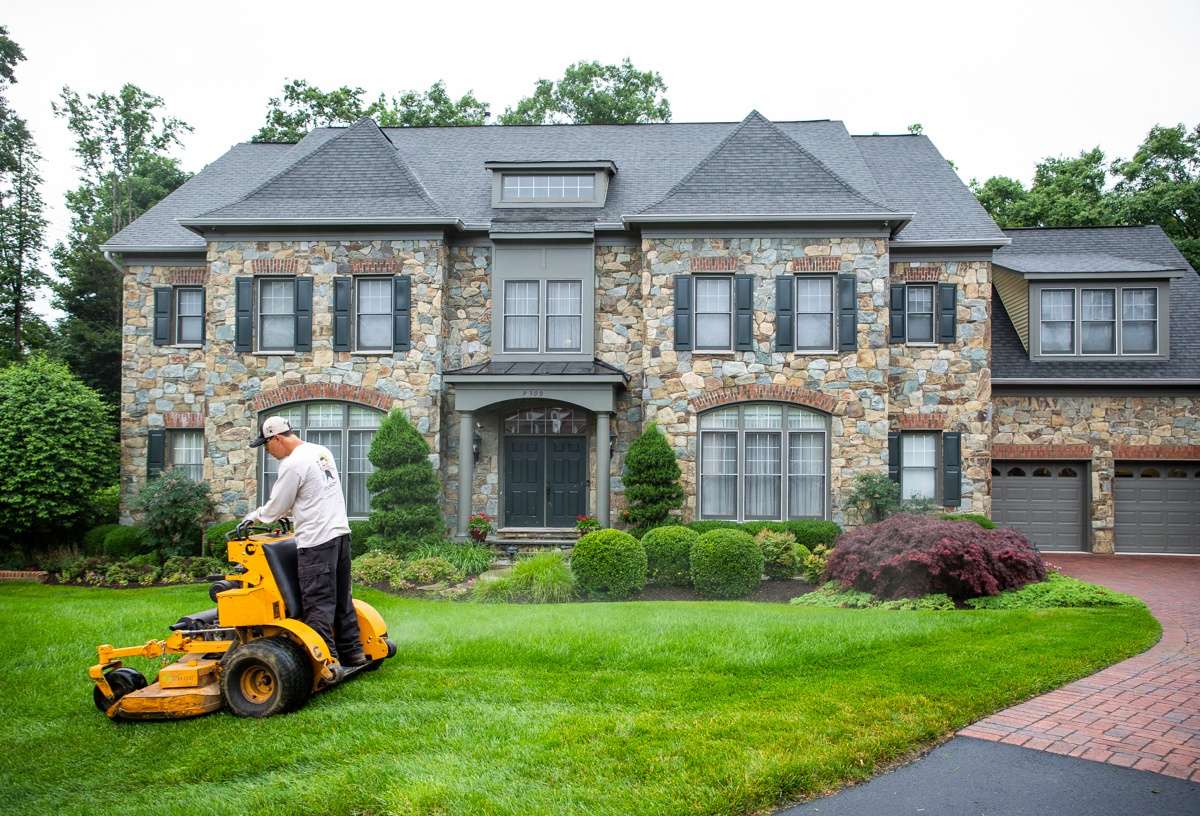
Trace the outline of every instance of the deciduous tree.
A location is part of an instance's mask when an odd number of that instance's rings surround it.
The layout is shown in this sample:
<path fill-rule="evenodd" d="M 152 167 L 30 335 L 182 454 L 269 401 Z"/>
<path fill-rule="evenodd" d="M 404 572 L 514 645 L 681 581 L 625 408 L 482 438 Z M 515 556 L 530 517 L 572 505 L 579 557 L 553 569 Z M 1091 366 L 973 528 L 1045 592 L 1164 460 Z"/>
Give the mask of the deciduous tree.
<path fill-rule="evenodd" d="M 635 124 L 670 121 L 671 111 L 666 96 L 666 87 L 661 75 L 653 71 L 639 71 L 627 57 L 621 64 L 602 64 L 596 61 L 575 63 L 567 67 L 562 78 L 556 82 L 544 79 L 538 80 L 533 93 L 499 116 L 499 123 L 505 125 L 534 125 L 556 123 L 591 124 Z"/>

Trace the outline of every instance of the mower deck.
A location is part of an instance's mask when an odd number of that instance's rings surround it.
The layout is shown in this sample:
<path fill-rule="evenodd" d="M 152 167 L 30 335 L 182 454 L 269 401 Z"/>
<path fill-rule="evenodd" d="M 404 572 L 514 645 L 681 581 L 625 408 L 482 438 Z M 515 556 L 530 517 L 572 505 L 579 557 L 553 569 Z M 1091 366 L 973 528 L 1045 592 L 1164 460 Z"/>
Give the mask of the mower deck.
<path fill-rule="evenodd" d="M 143 688 L 129 693 L 120 698 L 108 712 L 109 716 L 115 719 L 160 720 L 182 719 L 199 716 L 217 711 L 222 707 L 222 698 L 219 683 L 215 680 L 204 685 L 187 688 L 163 688 L 158 681 Z"/>

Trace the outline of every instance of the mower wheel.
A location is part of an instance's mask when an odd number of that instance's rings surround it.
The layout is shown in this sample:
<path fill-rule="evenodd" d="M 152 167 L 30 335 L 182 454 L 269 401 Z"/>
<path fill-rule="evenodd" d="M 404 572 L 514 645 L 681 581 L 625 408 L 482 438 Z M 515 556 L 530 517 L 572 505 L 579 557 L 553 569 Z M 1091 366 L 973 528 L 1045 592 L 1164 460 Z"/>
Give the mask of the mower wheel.
<path fill-rule="evenodd" d="M 396 654 L 397 648 L 395 642 L 385 636 L 385 638 L 388 648 L 388 652 L 385 658 L 380 658 L 370 662 L 370 663 L 365 669 L 365 671 L 374 671 L 379 669 L 382 665 L 385 659 L 391 658 Z"/>
<path fill-rule="evenodd" d="M 116 702 L 130 692 L 147 687 L 147 680 L 141 673 L 134 669 L 127 667 L 120 667 L 107 673 L 105 677 L 113 693 L 112 697 L 105 696 L 97 685 L 93 689 L 93 697 L 95 705 L 100 711 L 105 712 Z"/>
<path fill-rule="evenodd" d="M 294 643 L 285 637 L 271 637 L 253 640 L 234 648 L 226 657 L 221 677 L 221 692 L 227 708 L 238 716 L 259 718 L 296 710 L 304 705 L 311 693 L 312 669 L 308 659 Z"/>

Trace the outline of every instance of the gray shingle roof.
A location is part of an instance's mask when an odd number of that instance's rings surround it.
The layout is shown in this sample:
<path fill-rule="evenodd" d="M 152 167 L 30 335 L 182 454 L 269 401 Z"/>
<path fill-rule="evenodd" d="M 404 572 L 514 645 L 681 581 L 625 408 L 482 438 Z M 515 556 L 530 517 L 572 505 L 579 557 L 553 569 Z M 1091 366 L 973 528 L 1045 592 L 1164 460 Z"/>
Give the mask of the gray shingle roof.
<path fill-rule="evenodd" d="M 1019 259 L 1039 256 L 1058 265 L 1062 256 L 1069 258 L 1071 266 L 1090 266 L 1090 269 L 1060 269 L 1056 271 L 1142 271 L 1135 269 L 1107 269 L 1105 259 L 1116 259 L 1128 267 L 1149 266 L 1170 270 L 1184 270 L 1183 276 L 1171 281 L 1169 312 L 1169 359 L 1165 361 L 1118 361 L 1110 360 L 1032 361 L 1021 344 L 1011 320 L 999 296 L 993 291 L 993 329 L 992 334 L 993 378 L 999 379 L 1200 379 L 1200 322 L 1195 319 L 1197 305 L 1200 301 L 1200 276 L 1193 271 L 1171 241 L 1157 225 L 1135 227 L 1036 229 L 1011 229 L 1004 232 L 1013 239 L 1012 245 L 994 253 L 996 262 L 1008 266 L 1014 256 Z"/>
<path fill-rule="evenodd" d="M 438 212 L 463 219 L 469 227 L 486 228 L 495 220 L 510 220 L 491 206 L 491 173 L 483 166 L 486 161 L 574 161 L 592 159 L 613 161 L 617 167 L 604 208 L 547 212 L 547 221 L 574 221 L 578 215 L 598 224 L 612 224 L 659 201 L 743 122 L 631 125 L 428 128 L 390 128 L 382 131 Z M 204 240 L 176 222 L 215 211 L 249 217 L 285 217 L 375 213 L 392 214 L 387 181 L 397 172 L 384 161 L 374 161 L 368 170 L 344 163 L 353 139 L 326 158 L 321 147 L 348 134 L 348 128 L 318 128 L 296 145 L 246 144 L 236 146 L 108 243 L 107 248 L 204 247 Z M 789 156 L 810 155 L 809 169 L 820 165 L 865 200 L 916 216 L 899 237 L 981 241 L 1003 236 L 925 137 L 851 138 L 841 121 L 757 123 L 766 142 L 782 149 L 792 140 Z M 314 172 L 321 167 L 350 174 L 349 183 L 371 200 L 338 200 L 336 177 Z M 419 196 L 404 195 L 399 212 L 419 211 Z M 253 197 L 247 194 L 288 166 L 296 172 L 279 177 Z M 321 193 L 313 195 L 298 183 L 307 178 Z M 379 142 L 358 145 L 374 156 Z M 287 201 L 297 202 L 297 208 L 281 212 Z M 752 205 L 760 213 L 765 205 Z"/>
<path fill-rule="evenodd" d="M 661 199 L 641 210 L 640 214 L 660 215 L 671 214 L 814 214 L 877 213 L 891 211 L 888 206 L 870 198 L 833 172 L 812 154 L 755 111 L 736 127 Z"/>
<path fill-rule="evenodd" d="M 394 147 L 372 119 L 365 118 L 301 155 L 235 202 L 202 214 L 200 218 L 240 220 L 281 218 L 345 220 L 357 218 L 431 218 L 445 215 L 401 159 Z"/>
<path fill-rule="evenodd" d="M 896 210 L 914 212 L 916 217 L 895 236 L 895 241 L 977 241 L 982 244 L 1001 242 L 1006 237 L 930 140 L 924 135 L 864 136 L 855 135 L 853 140 L 881 188 L 884 201 Z"/>
<path fill-rule="evenodd" d="M 1083 272 L 1104 271 L 1127 272 L 1175 270 L 1191 269 L 1186 260 L 1159 226 L 1151 225 L 1127 227 L 1037 228 L 1004 230 L 1013 243 L 994 252 L 994 261 L 1002 266 L 1022 272 Z M 1118 268 L 1106 269 L 1108 263 Z"/>

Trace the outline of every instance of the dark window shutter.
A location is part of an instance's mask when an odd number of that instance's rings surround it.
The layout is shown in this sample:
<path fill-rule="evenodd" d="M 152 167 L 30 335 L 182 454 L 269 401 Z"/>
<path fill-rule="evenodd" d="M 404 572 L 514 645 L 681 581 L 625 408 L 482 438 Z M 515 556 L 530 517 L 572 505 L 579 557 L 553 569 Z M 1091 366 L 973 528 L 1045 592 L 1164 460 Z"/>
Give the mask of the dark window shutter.
<path fill-rule="evenodd" d="M 172 286 L 155 287 L 153 291 L 154 314 L 153 319 L 153 344 L 158 345 L 169 345 L 171 341 L 172 293 Z"/>
<path fill-rule="evenodd" d="M 888 437 L 888 475 L 891 480 L 900 483 L 901 455 L 900 433 L 897 432 L 889 432 Z"/>
<path fill-rule="evenodd" d="M 753 351 L 755 347 L 753 332 L 753 300 L 755 275 L 737 275 L 734 280 L 735 298 L 735 351 Z"/>
<path fill-rule="evenodd" d="M 254 279 L 250 277 L 237 277 L 235 283 L 235 296 L 236 300 L 235 317 L 235 350 L 241 352 L 249 352 L 253 350 L 253 291 Z"/>
<path fill-rule="evenodd" d="M 338 276 L 334 278 L 333 303 L 334 307 L 333 330 L 333 347 L 335 351 L 347 352 L 351 350 L 351 318 L 350 311 L 352 278 L 348 276 Z"/>
<path fill-rule="evenodd" d="M 148 434 L 147 459 L 147 478 L 157 477 L 165 468 L 166 442 L 166 431 L 162 429 L 151 429 Z"/>
<path fill-rule="evenodd" d="M 856 273 L 843 273 L 838 275 L 838 351 L 857 351 L 857 327 L 858 321 L 857 308 Z"/>
<path fill-rule="evenodd" d="M 902 284 L 890 286 L 890 301 L 889 342 L 896 343 L 902 343 L 906 341 L 906 286 Z"/>
<path fill-rule="evenodd" d="M 794 314 L 795 278 L 791 276 L 782 276 L 775 279 L 776 328 L 775 351 L 793 351 L 795 339 Z"/>
<path fill-rule="evenodd" d="M 206 330 L 207 317 L 206 302 L 206 290 L 201 287 L 200 292 L 201 297 L 200 302 L 200 310 L 201 324 L 200 331 L 201 345 L 205 344 L 207 335 Z"/>
<path fill-rule="evenodd" d="M 939 294 L 938 323 L 938 341 L 942 343 L 953 343 L 956 339 L 956 300 L 957 288 L 955 284 L 939 284 L 938 288 Z"/>
<path fill-rule="evenodd" d="M 961 505 L 961 487 L 962 475 L 961 452 L 961 432 L 947 432 L 942 435 L 943 447 L 943 498 L 942 505 L 950 507 L 956 507 Z"/>
<path fill-rule="evenodd" d="M 674 278 L 675 291 L 674 296 L 674 349 L 679 350 L 693 350 L 693 282 L 691 276 L 681 275 Z"/>
<path fill-rule="evenodd" d="M 300 277 L 295 279 L 295 352 L 310 352 L 312 348 L 312 319 L 313 279 L 309 277 Z"/>
<path fill-rule="evenodd" d="M 400 276 L 393 279 L 393 350 L 407 352 L 412 348 L 411 337 L 411 278 L 407 276 Z"/>

